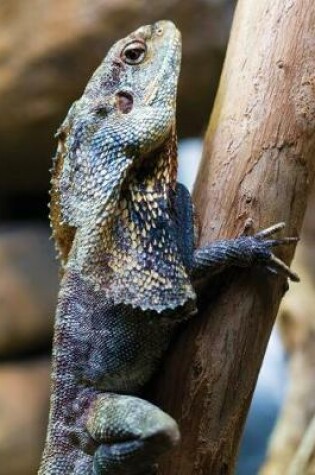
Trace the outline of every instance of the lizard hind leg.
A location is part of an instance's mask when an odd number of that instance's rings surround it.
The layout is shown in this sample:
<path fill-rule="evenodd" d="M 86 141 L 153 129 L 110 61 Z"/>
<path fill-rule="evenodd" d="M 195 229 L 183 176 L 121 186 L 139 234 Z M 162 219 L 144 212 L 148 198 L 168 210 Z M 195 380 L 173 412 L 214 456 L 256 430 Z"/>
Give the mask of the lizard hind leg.
<path fill-rule="evenodd" d="M 93 403 L 87 424 L 87 428 L 90 434 L 99 445 L 94 454 L 93 461 L 93 475 L 138 475 L 146 473 L 154 473 L 153 466 L 160 455 L 179 442 L 179 432 L 176 422 L 159 408 L 148 402 L 137 397 L 113 394 L 101 394 Z"/>

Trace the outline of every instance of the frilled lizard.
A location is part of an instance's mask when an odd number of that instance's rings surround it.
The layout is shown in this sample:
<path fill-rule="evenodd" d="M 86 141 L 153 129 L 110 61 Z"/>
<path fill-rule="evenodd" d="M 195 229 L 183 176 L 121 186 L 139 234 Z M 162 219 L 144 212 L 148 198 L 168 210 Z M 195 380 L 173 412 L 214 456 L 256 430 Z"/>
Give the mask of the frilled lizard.
<path fill-rule="evenodd" d="M 171 22 L 162 21 L 150 26 L 144 26 L 115 44 L 89 82 L 81 98 L 74 103 L 57 134 L 59 143 L 52 174 L 51 222 L 62 265 L 63 274 L 56 316 L 53 356 L 53 381 L 49 428 L 39 475 L 152 474 L 159 455 L 179 441 L 179 432 L 176 422 L 159 408 L 138 397 L 140 390 L 153 374 L 176 329 L 181 322 L 196 313 L 196 296 L 193 279 L 211 276 L 231 266 L 245 266 L 259 265 L 297 281 L 297 276 L 270 251 L 274 246 L 290 243 L 295 238 L 273 239 L 269 237 L 283 225 L 276 225 L 253 236 L 214 242 L 203 248 L 195 248 L 194 216 L 190 195 L 183 185 L 176 183 L 177 159 L 175 117 L 176 95 L 181 55 L 181 35 Z"/>

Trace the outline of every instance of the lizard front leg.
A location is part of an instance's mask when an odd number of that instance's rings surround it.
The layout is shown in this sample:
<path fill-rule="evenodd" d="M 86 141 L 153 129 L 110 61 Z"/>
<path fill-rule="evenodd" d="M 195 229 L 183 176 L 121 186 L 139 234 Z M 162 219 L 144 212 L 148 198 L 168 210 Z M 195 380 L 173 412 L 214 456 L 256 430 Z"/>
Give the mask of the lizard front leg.
<path fill-rule="evenodd" d="M 299 281 L 298 276 L 283 262 L 273 254 L 272 249 L 282 245 L 288 245 L 296 242 L 299 238 L 291 237 L 287 237 L 279 239 L 271 239 L 274 233 L 275 233 L 284 227 L 284 223 L 278 223 L 252 236 L 242 236 L 238 238 L 229 240 L 218 240 L 204 247 L 196 249 L 193 254 L 192 271 L 193 278 L 197 279 L 206 275 L 212 275 L 222 271 L 231 266 L 243 267 L 262 266 L 270 272 L 276 274 L 280 274 L 294 281 Z"/>
<path fill-rule="evenodd" d="M 293 272 L 278 258 L 273 254 L 272 250 L 276 247 L 284 245 L 289 245 L 296 242 L 299 238 L 293 237 L 276 239 L 272 238 L 275 233 L 284 228 L 284 223 L 279 223 L 259 232 L 253 236 L 242 236 L 236 239 L 218 240 L 199 248 L 195 248 L 195 239 L 194 210 L 190 194 L 184 185 L 178 183 L 176 189 L 174 196 L 172 197 L 177 231 L 177 240 L 180 253 L 193 281 L 210 277 L 232 267 L 245 267 L 260 266 L 275 274 L 280 274 L 291 279 L 293 281 L 299 281 L 298 276 Z"/>

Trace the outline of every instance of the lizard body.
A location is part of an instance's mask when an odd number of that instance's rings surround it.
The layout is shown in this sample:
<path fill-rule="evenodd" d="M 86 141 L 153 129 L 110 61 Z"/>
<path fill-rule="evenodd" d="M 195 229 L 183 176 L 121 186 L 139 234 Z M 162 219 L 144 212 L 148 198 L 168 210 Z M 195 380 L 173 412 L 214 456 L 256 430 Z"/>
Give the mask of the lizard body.
<path fill-rule="evenodd" d="M 161 453 L 178 442 L 179 434 L 177 423 L 160 409 L 136 396 L 145 383 L 150 379 L 180 322 L 196 313 L 196 296 L 193 284 L 194 279 L 215 274 L 230 266 L 249 266 L 257 264 L 296 280 L 296 276 L 270 252 L 273 246 L 290 242 L 291 238 L 266 239 L 283 225 L 277 225 L 254 236 L 215 242 L 201 249 L 195 249 L 193 208 L 188 191 L 176 181 L 177 160 L 175 116 L 177 84 L 180 66 L 181 41 L 179 32 L 171 22 L 163 21 L 139 29 L 114 45 L 89 82 L 83 95 L 72 107 L 57 134 L 59 143 L 53 169 L 51 200 L 51 221 L 63 271 L 56 316 L 53 357 L 53 381 L 50 416 L 46 443 L 39 475 L 92 475 L 149 474 Z"/>

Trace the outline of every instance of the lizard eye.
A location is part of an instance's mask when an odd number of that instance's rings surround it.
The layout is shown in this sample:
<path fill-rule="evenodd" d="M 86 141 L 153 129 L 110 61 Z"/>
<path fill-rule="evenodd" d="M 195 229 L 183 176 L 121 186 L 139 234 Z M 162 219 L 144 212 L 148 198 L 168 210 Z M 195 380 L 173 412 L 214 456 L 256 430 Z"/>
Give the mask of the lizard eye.
<path fill-rule="evenodd" d="M 144 44 L 140 42 L 136 41 L 126 46 L 122 52 L 121 56 L 122 60 L 128 64 L 132 65 L 136 65 L 142 62 L 144 59 L 146 55 L 146 48 Z"/>

